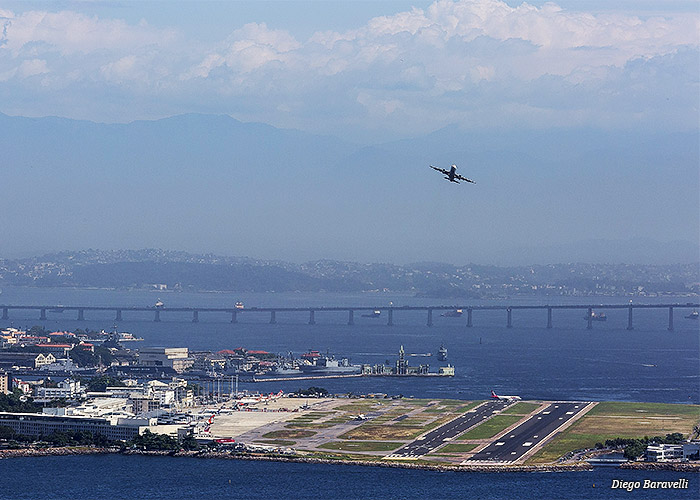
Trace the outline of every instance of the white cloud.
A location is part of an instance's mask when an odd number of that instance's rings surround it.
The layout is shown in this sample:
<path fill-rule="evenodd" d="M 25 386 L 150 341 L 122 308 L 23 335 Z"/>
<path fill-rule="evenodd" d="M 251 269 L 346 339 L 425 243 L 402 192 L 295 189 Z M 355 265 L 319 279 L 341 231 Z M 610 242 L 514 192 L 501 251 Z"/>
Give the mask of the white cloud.
<path fill-rule="evenodd" d="M 20 65 L 18 69 L 17 73 L 21 78 L 25 78 L 49 72 L 46 61 L 38 59 L 33 59 L 29 60 L 24 60 Z"/>
<path fill-rule="evenodd" d="M 599 118 L 624 124 L 626 112 L 638 119 L 653 115 L 642 101 L 633 114 L 629 109 L 613 120 L 609 104 L 604 108 L 593 98 L 580 107 L 580 89 L 603 88 L 617 95 L 628 95 L 626 70 L 633 61 L 646 60 L 651 67 L 684 50 L 697 54 L 700 16 L 691 14 L 645 17 L 616 12 L 600 14 L 564 10 L 554 4 L 511 6 L 500 0 L 437 0 L 430 7 L 370 19 L 363 27 L 343 32 L 322 31 L 301 42 L 284 29 L 271 29 L 264 23 L 249 23 L 233 31 L 229 37 L 212 46 L 185 39 L 173 29 L 158 29 L 145 22 L 130 24 L 120 19 L 103 19 L 71 11 L 14 13 L 0 10 L 0 80 L 6 86 L 52 70 L 42 84 L 75 92 L 74 99 L 105 99 L 98 90 L 117 88 L 127 93 L 136 87 L 160 109 L 165 107 L 175 112 L 217 110 L 273 123 L 282 110 L 286 118 L 285 126 L 338 130 L 366 120 L 368 127 L 423 130 L 453 121 L 471 123 L 484 118 L 490 123 L 510 123 L 505 111 L 520 110 L 525 121 L 528 113 L 566 121 L 575 107 L 577 120 Z M 643 89 L 661 90 L 652 70 L 641 73 L 630 95 L 645 96 Z M 689 114 L 697 98 L 697 69 L 689 75 L 674 67 L 691 91 L 685 98 Z M 553 105 L 531 95 L 557 86 Z M 142 117 L 142 107 L 122 110 L 119 121 Z M 39 105 L 42 88 L 23 85 L 21 92 L 36 92 Z M 69 114 L 52 108 L 44 114 Z M 259 115 L 254 115 L 250 103 L 254 103 Z M 666 78 L 662 85 L 676 85 Z M 162 99 L 172 99 L 163 107 Z"/>

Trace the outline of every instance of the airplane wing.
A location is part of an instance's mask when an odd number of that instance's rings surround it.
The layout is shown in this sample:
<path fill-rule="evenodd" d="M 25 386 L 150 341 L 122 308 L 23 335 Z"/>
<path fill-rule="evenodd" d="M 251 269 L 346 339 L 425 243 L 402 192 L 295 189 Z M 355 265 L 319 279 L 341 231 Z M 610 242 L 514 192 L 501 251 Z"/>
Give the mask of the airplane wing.
<path fill-rule="evenodd" d="M 446 175 L 449 175 L 449 171 L 448 170 L 437 167 L 430 165 L 429 166 L 429 167 Z"/>
<path fill-rule="evenodd" d="M 472 180 L 462 176 L 458 174 L 456 174 L 455 173 L 454 178 L 471 183 L 474 183 L 475 185 L 475 181 Z"/>

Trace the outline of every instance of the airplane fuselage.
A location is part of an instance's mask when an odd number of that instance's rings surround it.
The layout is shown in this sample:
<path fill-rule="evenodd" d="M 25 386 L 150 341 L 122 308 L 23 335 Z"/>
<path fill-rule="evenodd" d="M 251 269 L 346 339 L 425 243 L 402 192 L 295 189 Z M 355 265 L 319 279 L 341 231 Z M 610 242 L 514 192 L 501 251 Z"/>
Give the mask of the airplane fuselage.
<path fill-rule="evenodd" d="M 456 169 L 456 165 L 452 165 L 449 172 L 448 176 L 445 178 L 447 179 L 451 182 L 459 183 L 459 181 L 455 180 Z"/>

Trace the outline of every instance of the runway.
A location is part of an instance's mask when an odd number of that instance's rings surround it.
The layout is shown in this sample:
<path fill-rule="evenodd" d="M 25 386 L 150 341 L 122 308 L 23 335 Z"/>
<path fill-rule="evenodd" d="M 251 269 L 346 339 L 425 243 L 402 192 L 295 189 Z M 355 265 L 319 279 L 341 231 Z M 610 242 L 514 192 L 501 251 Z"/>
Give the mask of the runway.
<path fill-rule="evenodd" d="M 385 458 L 390 459 L 415 459 L 432 451 L 444 444 L 446 440 L 450 440 L 472 427 L 486 420 L 504 409 L 512 403 L 502 400 L 496 400 L 494 401 L 488 401 L 481 405 L 429 432 L 422 437 L 406 445 Z"/>
<path fill-rule="evenodd" d="M 505 463 L 514 462 L 539 445 L 560 427 L 576 416 L 580 412 L 588 406 L 589 402 L 554 402 L 528 419 L 524 422 L 464 462 L 464 464 L 472 464 L 476 462 L 495 463 Z"/>

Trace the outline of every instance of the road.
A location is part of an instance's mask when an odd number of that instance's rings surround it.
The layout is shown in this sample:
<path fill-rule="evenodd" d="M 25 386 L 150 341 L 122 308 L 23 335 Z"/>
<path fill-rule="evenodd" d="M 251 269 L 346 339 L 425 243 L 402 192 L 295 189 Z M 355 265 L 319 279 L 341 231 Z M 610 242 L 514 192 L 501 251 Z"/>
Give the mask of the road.
<path fill-rule="evenodd" d="M 466 464 L 477 462 L 502 463 L 514 462 L 531 450 L 540 445 L 547 437 L 582 411 L 590 403 L 584 402 L 554 402 L 528 419 L 500 438 L 464 462 Z"/>
<path fill-rule="evenodd" d="M 477 407 L 429 432 L 420 438 L 408 444 L 386 457 L 390 459 L 415 459 L 432 451 L 458 435 L 498 413 L 507 407 L 511 403 L 503 400 L 489 401 Z"/>

